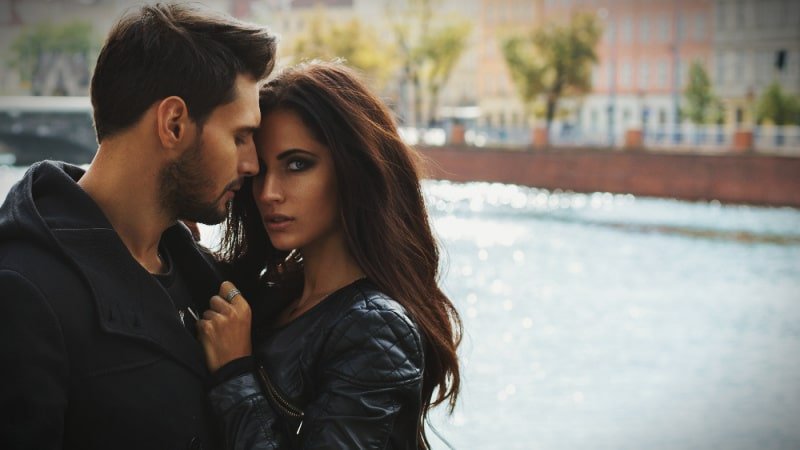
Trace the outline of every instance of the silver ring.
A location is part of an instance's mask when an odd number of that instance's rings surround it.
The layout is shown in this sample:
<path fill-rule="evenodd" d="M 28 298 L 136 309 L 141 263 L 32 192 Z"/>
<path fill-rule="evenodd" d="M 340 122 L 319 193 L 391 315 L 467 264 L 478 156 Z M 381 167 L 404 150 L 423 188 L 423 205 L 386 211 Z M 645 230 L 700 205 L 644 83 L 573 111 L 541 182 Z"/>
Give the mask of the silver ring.
<path fill-rule="evenodd" d="M 233 288 L 226 294 L 225 299 L 228 303 L 232 302 L 232 301 L 236 296 L 241 294 L 241 293 L 238 289 L 234 288 Z"/>

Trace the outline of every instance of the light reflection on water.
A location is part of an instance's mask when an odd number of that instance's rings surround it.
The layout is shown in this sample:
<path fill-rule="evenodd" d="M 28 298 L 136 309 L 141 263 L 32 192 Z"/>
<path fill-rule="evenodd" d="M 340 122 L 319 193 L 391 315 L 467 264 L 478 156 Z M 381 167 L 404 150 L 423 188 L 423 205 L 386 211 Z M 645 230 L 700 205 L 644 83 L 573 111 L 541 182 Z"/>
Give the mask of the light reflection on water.
<path fill-rule="evenodd" d="M 461 401 L 452 419 L 436 413 L 434 423 L 456 448 L 613 449 L 800 448 L 800 294 L 800 211 L 789 208 L 760 208 L 637 198 L 629 195 L 556 193 L 507 185 L 426 183 L 426 192 L 446 258 L 444 284 L 462 313 L 467 332 L 461 352 L 464 363 L 464 386 Z"/>
<path fill-rule="evenodd" d="M 479 183 L 425 182 L 425 192 L 443 250 L 443 286 L 461 312 L 466 331 L 460 353 L 463 364 L 461 399 L 452 418 L 437 410 L 432 416 L 433 425 L 458 449 L 795 449 L 800 448 L 800 255 L 800 211 L 789 208 L 763 208 L 640 198 L 628 195 L 560 193 L 514 186 Z M 22 169 L 0 167 L 0 194 L 22 175 Z M 204 243 L 215 241 L 214 229 L 203 227 Z M 431 433 L 431 441 L 435 449 L 447 448 Z"/>

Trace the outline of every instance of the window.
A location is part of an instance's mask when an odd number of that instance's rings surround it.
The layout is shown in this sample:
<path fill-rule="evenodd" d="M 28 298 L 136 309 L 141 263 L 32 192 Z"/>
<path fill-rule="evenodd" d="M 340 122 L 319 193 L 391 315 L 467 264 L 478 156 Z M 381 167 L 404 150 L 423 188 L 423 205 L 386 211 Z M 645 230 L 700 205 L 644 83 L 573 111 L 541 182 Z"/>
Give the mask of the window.
<path fill-rule="evenodd" d="M 607 79 L 608 82 L 610 86 L 615 87 L 616 85 L 616 74 L 614 69 L 614 65 L 610 63 L 606 65 Z"/>
<path fill-rule="evenodd" d="M 627 43 L 631 42 L 633 38 L 633 22 L 631 16 L 627 16 L 623 18 L 621 25 L 621 41 Z"/>
<path fill-rule="evenodd" d="M 647 61 L 640 61 L 639 66 L 639 88 L 643 90 L 648 89 L 649 85 L 649 65 Z"/>
<path fill-rule="evenodd" d="M 604 37 L 605 41 L 611 43 L 615 41 L 615 24 L 613 19 L 609 18 L 606 24 L 606 28 L 604 33 Z"/>
<path fill-rule="evenodd" d="M 697 14 L 694 18 L 693 35 L 693 39 L 697 41 L 702 41 L 705 37 L 705 15 L 701 13 Z"/>
<path fill-rule="evenodd" d="M 688 83 L 689 71 L 691 63 L 687 60 L 682 60 L 680 63 L 680 87 L 682 91 Z"/>
<path fill-rule="evenodd" d="M 736 5 L 736 22 L 737 28 L 742 29 L 745 25 L 745 0 L 737 0 Z"/>
<path fill-rule="evenodd" d="M 755 70 L 754 63 L 756 60 L 756 55 L 753 51 L 749 51 L 741 53 L 741 63 L 743 67 L 743 76 L 745 81 L 752 83 L 755 78 Z"/>
<path fill-rule="evenodd" d="M 659 62 L 658 69 L 658 87 L 665 88 L 668 84 L 668 63 L 665 59 Z"/>
<path fill-rule="evenodd" d="M 622 64 L 621 77 L 621 82 L 622 86 L 626 88 L 631 87 L 632 83 L 632 66 L 630 62 L 626 62 Z"/>
<path fill-rule="evenodd" d="M 743 81 L 743 60 L 741 52 L 731 52 L 730 55 L 733 78 L 734 81 L 739 82 Z"/>
<path fill-rule="evenodd" d="M 679 14 L 677 18 L 676 29 L 676 34 L 679 40 L 684 41 L 688 39 L 686 27 L 686 22 L 687 22 L 686 18 L 683 14 Z"/>
<path fill-rule="evenodd" d="M 650 35 L 650 20 L 646 17 L 642 17 L 640 23 L 639 31 L 640 39 L 641 43 L 648 43 Z"/>
<path fill-rule="evenodd" d="M 715 1 L 716 11 L 716 28 L 719 30 L 723 30 L 726 25 L 726 15 L 727 11 L 726 8 L 727 4 L 723 1 Z"/>
<path fill-rule="evenodd" d="M 800 18 L 800 3 L 795 0 L 787 0 L 783 10 L 784 24 L 789 27 L 793 27 L 797 22 Z"/>
<path fill-rule="evenodd" d="M 670 38 L 670 19 L 666 14 L 662 14 L 659 18 L 659 37 L 661 42 L 668 42 Z"/>
<path fill-rule="evenodd" d="M 723 54 L 720 52 L 715 53 L 715 84 L 723 85 L 725 81 L 725 71 Z"/>

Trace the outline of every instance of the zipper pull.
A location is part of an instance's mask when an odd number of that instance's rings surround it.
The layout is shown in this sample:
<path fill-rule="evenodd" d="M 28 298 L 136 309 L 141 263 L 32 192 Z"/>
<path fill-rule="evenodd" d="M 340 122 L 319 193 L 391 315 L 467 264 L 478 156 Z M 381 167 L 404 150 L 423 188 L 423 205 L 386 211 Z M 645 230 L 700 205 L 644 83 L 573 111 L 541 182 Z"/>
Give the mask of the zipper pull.
<path fill-rule="evenodd" d="M 296 435 L 299 435 L 303 424 L 303 420 L 301 420 L 296 432 Z"/>

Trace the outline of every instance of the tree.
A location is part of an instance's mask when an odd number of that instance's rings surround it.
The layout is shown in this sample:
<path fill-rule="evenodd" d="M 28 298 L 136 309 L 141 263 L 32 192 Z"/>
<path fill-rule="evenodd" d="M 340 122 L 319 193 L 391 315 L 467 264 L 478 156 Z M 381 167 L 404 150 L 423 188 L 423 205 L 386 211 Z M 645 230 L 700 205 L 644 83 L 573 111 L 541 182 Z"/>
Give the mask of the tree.
<path fill-rule="evenodd" d="M 689 71 L 689 80 L 684 93 L 686 101 L 686 107 L 683 112 L 690 121 L 696 124 L 711 123 L 715 123 L 719 122 L 721 114 L 721 101 L 714 95 L 709 77 L 702 63 L 698 61 L 694 61 L 691 65 Z"/>
<path fill-rule="evenodd" d="M 777 82 L 773 82 L 763 93 L 758 102 L 756 109 L 756 115 L 758 123 L 768 121 L 776 125 L 800 124 L 800 99 L 784 92 L 781 87 Z"/>
<path fill-rule="evenodd" d="M 392 27 L 399 55 L 401 68 L 400 79 L 401 90 L 400 94 L 404 99 L 406 91 L 411 90 L 412 100 L 412 107 L 408 109 L 407 113 L 411 113 L 411 118 L 405 117 L 415 125 L 422 124 L 422 82 L 421 71 L 427 57 L 425 48 L 429 33 L 433 14 L 433 5 L 440 0 L 409 0 L 398 10 L 392 9 L 394 5 L 390 0 L 387 4 L 387 16 L 393 18 Z"/>
<path fill-rule="evenodd" d="M 446 24 L 441 28 L 427 35 L 421 46 L 421 53 L 425 62 L 425 67 L 423 71 L 423 76 L 429 96 L 428 102 L 429 110 L 428 118 L 429 122 L 435 122 L 437 118 L 437 112 L 441 90 L 449 79 L 452 72 L 459 60 L 467 44 L 467 41 L 472 29 L 471 23 L 463 21 Z"/>
<path fill-rule="evenodd" d="M 556 111 L 559 99 L 563 96 L 581 95 L 591 90 L 591 66 L 597 61 L 596 46 L 603 31 L 594 15 L 586 13 L 580 13 L 573 16 L 569 23 L 565 25 L 551 24 L 542 28 L 534 30 L 529 35 L 513 35 L 502 42 L 502 52 L 518 92 L 529 113 L 532 114 L 537 103 L 543 100 L 545 105 L 545 114 L 548 133 Z"/>
<path fill-rule="evenodd" d="M 379 90 L 386 82 L 394 67 L 395 58 L 391 49 L 379 39 L 374 29 L 361 23 L 356 17 L 344 23 L 337 24 L 327 20 L 323 12 L 318 12 L 311 20 L 306 34 L 298 37 L 294 42 L 292 49 L 293 58 L 297 61 L 312 59 L 329 59 L 341 58 L 349 65 L 361 71 L 376 84 Z"/>
<path fill-rule="evenodd" d="M 69 61 L 73 71 L 80 71 L 75 75 L 84 78 L 88 84 L 88 77 L 90 61 L 89 53 L 93 48 L 91 33 L 92 28 L 90 24 L 82 22 L 74 22 L 58 26 L 43 24 L 25 31 L 20 34 L 11 45 L 11 56 L 9 65 L 17 70 L 22 81 L 30 83 L 32 92 L 37 95 L 42 94 L 44 89 L 43 83 L 54 62 L 60 58 Z M 71 64 L 78 60 L 78 65 Z"/>

